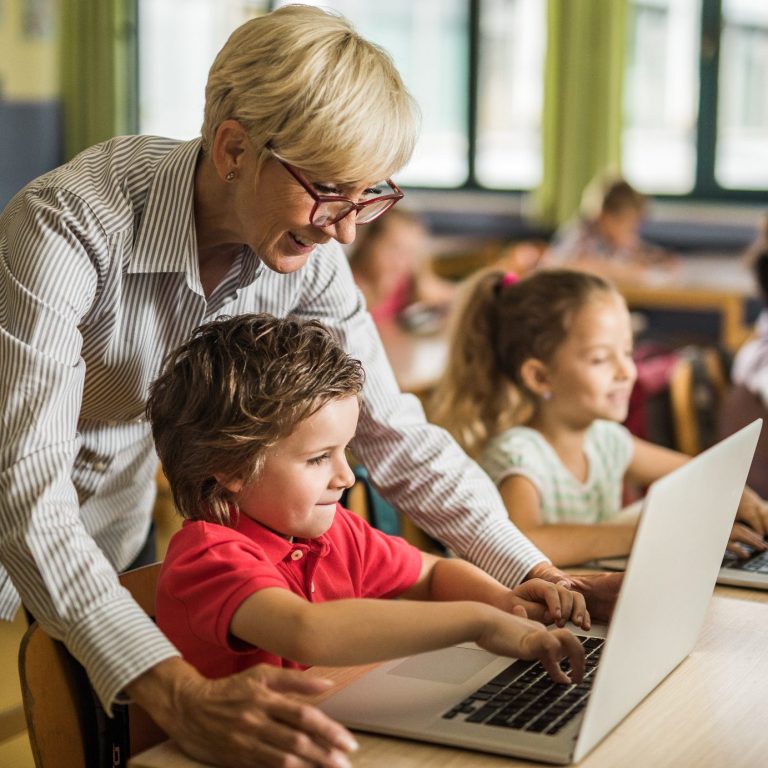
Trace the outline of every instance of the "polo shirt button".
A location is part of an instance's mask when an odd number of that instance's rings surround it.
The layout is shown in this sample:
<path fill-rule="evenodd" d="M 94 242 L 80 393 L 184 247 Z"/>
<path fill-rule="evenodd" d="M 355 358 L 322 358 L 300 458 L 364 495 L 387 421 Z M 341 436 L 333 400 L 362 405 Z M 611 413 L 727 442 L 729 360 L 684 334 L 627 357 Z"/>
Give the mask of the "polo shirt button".
<path fill-rule="evenodd" d="M 291 558 L 294 560 L 298 560 L 302 558 L 303 554 L 302 550 L 294 550 L 291 554 Z"/>

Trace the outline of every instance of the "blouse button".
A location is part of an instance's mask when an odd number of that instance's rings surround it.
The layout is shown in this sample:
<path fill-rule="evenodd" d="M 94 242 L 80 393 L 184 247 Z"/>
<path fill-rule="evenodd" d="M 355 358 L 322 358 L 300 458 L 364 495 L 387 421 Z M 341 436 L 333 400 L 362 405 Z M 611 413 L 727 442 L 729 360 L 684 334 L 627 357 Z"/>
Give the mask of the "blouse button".
<path fill-rule="evenodd" d="M 291 558 L 294 560 L 298 560 L 302 558 L 303 556 L 303 551 L 298 549 L 294 550 L 291 554 Z"/>

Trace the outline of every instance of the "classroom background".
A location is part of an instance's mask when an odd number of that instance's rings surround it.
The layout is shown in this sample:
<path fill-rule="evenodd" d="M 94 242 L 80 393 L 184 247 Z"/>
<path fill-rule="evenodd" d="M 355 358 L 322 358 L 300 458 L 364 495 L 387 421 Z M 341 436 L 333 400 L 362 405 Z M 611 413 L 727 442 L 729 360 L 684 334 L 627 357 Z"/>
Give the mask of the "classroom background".
<path fill-rule="evenodd" d="M 407 192 L 403 204 L 429 231 L 431 270 L 443 280 L 457 282 L 479 267 L 497 262 L 523 272 L 545 251 L 556 230 L 576 217 L 584 186 L 610 167 L 646 195 L 650 204 L 641 231 L 644 240 L 675 253 L 681 264 L 672 277 L 652 273 L 645 283 L 621 286 L 656 363 L 644 383 L 651 396 L 666 355 L 717 361 L 691 368 L 699 376 L 698 402 L 687 378 L 680 387 L 683 406 L 647 397 L 639 417 L 653 437 L 694 452 L 716 433 L 716 400 L 727 386 L 728 361 L 749 335 L 761 303 L 743 256 L 768 208 L 768 4 L 764 0 L 328 0 L 319 4 L 343 12 L 365 36 L 386 47 L 422 108 L 421 138 L 412 161 L 394 180 Z M 73 157 L 79 150 L 117 134 L 150 133 L 184 139 L 198 135 L 208 65 L 230 31 L 245 20 L 282 4 L 265 0 L 0 0 L 0 208 L 25 182 Z M 381 332 L 402 387 L 425 396 L 444 365 L 444 340 L 436 324 L 383 324 Z M 0 624 L 0 767 L 32 765 L 15 673 L 18 640 L 24 631 L 20 616 L 15 625 Z M 679 407 L 695 408 L 696 435 L 681 435 Z M 157 504 L 160 533 L 173 527 L 169 500 L 161 493 Z"/>

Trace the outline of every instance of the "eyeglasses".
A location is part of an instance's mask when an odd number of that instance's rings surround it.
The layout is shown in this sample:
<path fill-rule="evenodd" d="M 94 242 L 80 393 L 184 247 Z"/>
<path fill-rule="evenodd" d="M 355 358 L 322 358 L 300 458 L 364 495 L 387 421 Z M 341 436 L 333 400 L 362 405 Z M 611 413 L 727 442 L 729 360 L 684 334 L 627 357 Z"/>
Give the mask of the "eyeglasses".
<path fill-rule="evenodd" d="M 404 193 L 390 178 L 366 190 L 365 195 L 372 195 L 371 199 L 355 202 L 342 196 L 319 194 L 298 170 L 283 160 L 272 151 L 273 155 L 315 201 L 310 216 L 310 223 L 315 226 L 324 227 L 335 224 L 354 212 L 356 224 L 367 224 L 382 216 L 404 197 Z"/>

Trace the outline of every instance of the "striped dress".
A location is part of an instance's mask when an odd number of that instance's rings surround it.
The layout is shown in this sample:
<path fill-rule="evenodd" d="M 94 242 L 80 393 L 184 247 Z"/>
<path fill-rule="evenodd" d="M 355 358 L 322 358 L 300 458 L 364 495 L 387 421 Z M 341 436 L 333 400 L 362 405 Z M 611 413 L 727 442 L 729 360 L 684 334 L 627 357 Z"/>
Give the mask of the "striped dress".
<path fill-rule="evenodd" d="M 569 523 L 591 524 L 609 521 L 618 514 L 622 505 L 623 478 L 632 459 L 634 448 L 632 435 L 622 424 L 604 420 L 595 420 L 585 436 L 584 449 L 589 472 L 583 482 L 577 478 L 565 467 L 554 449 L 538 431 L 522 426 L 511 428 L 492 439 L 485 448 L 479 462 L 498 486 L 508 477 L 517 475 L 527 478 L 535 488 L 539 496 L 541 519 L 544 524 Z"/>
<path fill-rule="evenodd" d="M 156 459 L 144 410 L 149 384 L 158 373 L 163 358 L 197 326 L 220 315 L 259 312 L 318 319 L 329 326 L 351 355 L 363 361 L 367 374 L 359 425 L 353 449 L 385 496 L 431 534 L 511 586 L 545 557 L 510 523 L 494 486 L 443 431 L 427 424 L 417 398 L 401 394 L 341 249 L 335 241 L 318 247 L 301 271 L 281 275 L 268 270 L 247 246 L 216 290 L 206 300 L 198 272 L 192 184 L 201 144 L 142 136 L 117 138 L 84 151 L 67 164 L 35 180 L 17 194 L 0 217 L 0 618 L 11 619 L 22 599 L 48 632 L 63 640 L 85 667 L 107 710 L 128 681 L 177 652 L 118 584 L 115 572 L 130 563 L 147 535 L 153 503 Z"/>

